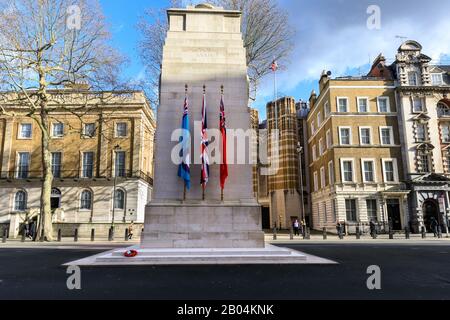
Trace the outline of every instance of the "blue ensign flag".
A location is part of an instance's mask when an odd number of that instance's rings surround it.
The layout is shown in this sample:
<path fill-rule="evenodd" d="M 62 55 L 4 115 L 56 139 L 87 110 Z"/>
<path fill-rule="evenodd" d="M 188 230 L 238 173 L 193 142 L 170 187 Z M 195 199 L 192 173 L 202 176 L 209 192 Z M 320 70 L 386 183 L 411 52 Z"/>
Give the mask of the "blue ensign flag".
<path fill-rule="evenodd" d="M 190 140 L 189 121 L 189 114 L 188 99 L 186 95 L 184 106 L 184 110 L 182 122 L 182 128 L 183 132 L 180 138 L 180 143 L 182 143 L 182 148 L 180 153 L 181 159 L 182 157 L 182 162 L 179 167 L 178 172 L 178 176 L 184 180 L 187 189 L 190 189 L 190 181 L 191 183 L 190 174 L 190 144 L 191 138 Z"/>

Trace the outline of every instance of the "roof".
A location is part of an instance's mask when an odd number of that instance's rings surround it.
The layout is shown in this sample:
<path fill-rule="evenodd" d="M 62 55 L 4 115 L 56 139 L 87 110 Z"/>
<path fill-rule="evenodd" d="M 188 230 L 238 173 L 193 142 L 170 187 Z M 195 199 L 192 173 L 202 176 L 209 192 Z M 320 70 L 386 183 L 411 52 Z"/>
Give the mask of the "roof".
<path fill-rule="evenodd" d="M 437 65 L 437 67 L 448 73 L 450 73 L 450 65 Z"/>

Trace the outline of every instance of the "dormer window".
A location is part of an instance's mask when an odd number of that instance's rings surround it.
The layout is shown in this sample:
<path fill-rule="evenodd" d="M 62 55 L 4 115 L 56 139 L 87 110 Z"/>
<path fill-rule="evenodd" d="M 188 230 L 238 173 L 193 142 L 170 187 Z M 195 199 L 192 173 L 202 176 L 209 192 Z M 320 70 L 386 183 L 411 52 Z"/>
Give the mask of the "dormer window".
<path fill-rule="evenodd" d="M 442 74 L 438 73 L 437 74 L 433 74 L 431 75 L 432 85 L 434 86 L 438 86 L 443 85 L 443 78 Z"/>
<path fill-rule="evenodd" d="M 408 72 L 408 82 L 409 86 L 417 86 L 418 84 L 418 76 L 416 72 Z"/>

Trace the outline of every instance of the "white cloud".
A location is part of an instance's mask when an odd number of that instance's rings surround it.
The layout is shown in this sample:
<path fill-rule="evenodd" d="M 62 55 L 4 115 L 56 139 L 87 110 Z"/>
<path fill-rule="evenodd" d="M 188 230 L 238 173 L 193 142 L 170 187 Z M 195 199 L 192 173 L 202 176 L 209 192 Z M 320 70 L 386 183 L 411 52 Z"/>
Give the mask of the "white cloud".
<path fill-rule="evenodd" d="M 297 29 L 296 46 L 293 52 L 289 66 L 279 77 L 279 86 L 284 91 L 290 91 L 303 81 L 317 81 L 323 69 L 332 71 L 334 76 L 344 75 L 348 70 L 365 66 L 380 53 L 384 54 L 388 62 L 392 62 L 399 46 L 403 40 L 395 36 L 403 36 L 417 41 L 423 45 L 423 52 L 436 60 L 445 55 L 450 54 L 450 20 L 447 15 L 450 10 L 450 2 L 446 0 L 432 0 L 424 1 L 418 0 L 404 1 L 380 0 L 376 1 L 358 0 L 323 0 L 314 2 L 305 0 L 279 0 L 281 5 L 291 13 L 291 24 Z M 368 30 L 366 21 L 369 16 L 366 11 L 370 4 L 378 4 L 381 9 L 381 30 Z M 273 95 L 272 80 L 268 77 L 260 90 L 261 96 L 271 99 Z"/>

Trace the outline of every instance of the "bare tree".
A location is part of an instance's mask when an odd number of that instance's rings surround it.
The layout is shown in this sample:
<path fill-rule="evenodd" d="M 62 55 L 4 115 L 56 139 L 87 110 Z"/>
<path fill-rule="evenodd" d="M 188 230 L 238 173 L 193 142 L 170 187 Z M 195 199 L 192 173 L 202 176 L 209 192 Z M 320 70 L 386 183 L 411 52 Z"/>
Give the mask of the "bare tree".
<path fill-rule="evenodd" d="M 120 82 L 117 77 L 123 59 L 109 44 L 110 37 L 99 4 L 96 0 L 0 0 L 0 86 L 3 98 L 2 105 L 14 104 L 26 111 L 26 116 L 32 119 L 40 129 L 41 137 L 42 171 L 43 180 L 41 189 L 39 236 L 43 233 L 43 240 L 52 241 L 52 230 L 51 193 L 53 181 L 50 146 L 51 140 L 49 120 L 52 111 L 62 107 L 61 96 L 57 93 L 69 87 L 76 91 L 80 83 L 88 84 L 91 89 L 104 90 L 117 88 Z M 5 107 L 0 107 L 0 115 L 13 117 L 17 116 Z"/>
<path fill-rule="evenodd" d="M 251 100 L 256 99 L 258 87 L 262 79 L 270 73 L 270 66 L 275 59 L 283 69 L 288 63 L 288 58 L 293 48 L 294 29 L 289 24 L 288 13 L 280 7 L 276 0 L 215 0 L 211 2 L 215 5 L 224 7 L 225 9 L 238 10 L 242 12 L 242 29 L 247 56 L 248 73 L 251 87 Z M 162 58 L 162 51 L 168 26 L 165 10 L 156 11 L 148 9 L 138 25 L 143 37 L 140 46 L 141 58 L 147 69 L 147 85 L 151 91 L 147 92 L 154 105 L 158 105 L 158 89 Z M 181 7 L 181 1 L 176 1 L 171 2 L 171 7 Z"/>

